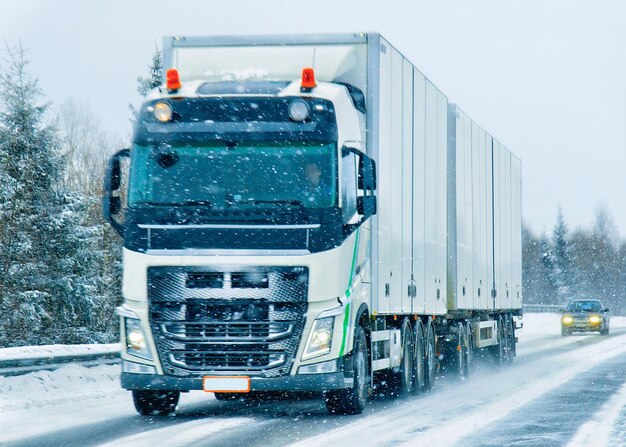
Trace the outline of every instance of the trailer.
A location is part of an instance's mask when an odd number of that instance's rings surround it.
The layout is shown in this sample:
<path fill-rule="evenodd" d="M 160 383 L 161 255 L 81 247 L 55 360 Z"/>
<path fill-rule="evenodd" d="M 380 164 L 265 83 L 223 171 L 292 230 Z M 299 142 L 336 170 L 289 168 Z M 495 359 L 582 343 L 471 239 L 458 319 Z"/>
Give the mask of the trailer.
<path fill-rule="evenodd" d="M 123 304 L 116 310 L 121 319 L 122 386 L 131 391 L 139 414 L 171 413 L 176 407 L 180 393 L 200 389 L 222 399 L 257 397 L 266 392 L 321 392 L 331 413 L 361 413 L 373 389 L 382 386 L 399 395 L 429 390 L 442 370 L 468 377 L 476 355 L 485 355 L 504 365 L 515 357 L 516 319 L 521 316 L 521 161 L 454 104 L 407 59 L 378 33 L 359 34 L 231 37 L 165 37 L 163 48 L 165 83 L 150 93 L 137 116 L 131 149 L 121 150 L 109 160 L 102 213 L 124 239 Z M 123 190 L 122 161 L 131 158 L 127 189 Z"/>

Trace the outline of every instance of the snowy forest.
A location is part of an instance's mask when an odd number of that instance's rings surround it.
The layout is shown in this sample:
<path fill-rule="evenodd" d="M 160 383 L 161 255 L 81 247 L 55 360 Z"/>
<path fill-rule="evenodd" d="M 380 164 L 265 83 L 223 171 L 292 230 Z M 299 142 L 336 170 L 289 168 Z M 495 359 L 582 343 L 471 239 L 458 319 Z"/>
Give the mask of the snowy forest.
<path fill-rule="evenodd" d="M 555 224 L 550 234 L 536 235 L 527 225 L 523 225 L 522 232 L 523 293 L 525 304 L 543 304 L 565 306 L 569 300 L 580 298 L 600 299 L 613 314 L 626 315 L 626 240 L 620 239 L 616 226 L 609 211 L 603 207 L 597 207 L 595 217 L 592 228 L 579 228 L 572 231 L 568 228 L 562 210 L 558 210 Z"/>
<path fill-rule="evenodd" d="M 109 135 L 100 124 L 89 105 L 70 100 L 58 105 L 49 104 L 29 68 L 25 51 L 20 46 L 5 48 L 0 65 L 0 229 L 0 347 L 65 343 L 110 343 L 117 339 L 117 319 L 113 310 L 121 301 L 121 240 L 101 218 L 102 180 L 108 156 L 128 143 L 124 138 Z M 549 234 L 535 234 L 528 225 L 523 225 L 523 294 L 526 303 L 564 305 L 568 300 L 581 297 L 598 298 L 615 314 L 626 314 L 626 241 L 620 239 L 610 214 L 606 209 L 598 208 L 592 228 L 570 230 L 560 209 L 554 227 Z M 156 50 L 145 77 L 137 77 L 137 90 L 142 96 L 161 81 L 161 54 Z M 129 121 L 135 112 L 131 106 Z"/>

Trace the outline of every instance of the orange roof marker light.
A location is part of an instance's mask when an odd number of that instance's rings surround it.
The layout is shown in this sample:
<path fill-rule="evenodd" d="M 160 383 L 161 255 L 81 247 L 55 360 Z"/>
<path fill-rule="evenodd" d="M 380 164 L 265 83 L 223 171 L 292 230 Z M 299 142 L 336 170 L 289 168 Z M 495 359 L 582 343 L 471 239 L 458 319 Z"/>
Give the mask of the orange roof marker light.
<path fill-rule="evenodd" d="M 302 78 L 300 91 L 303 93 L 310 93 L 313 88 L 317 87 L 314 70 L 313 68 L 304 68 L 302 71 Z"/>
<path fill-rule="evenodd" d="M 171 93 L 175 93 L 181 88 L 181 84 L 179 74 L 177 69 L 169 69 L 166 73 L 166 82 L 167 90 Z"/>

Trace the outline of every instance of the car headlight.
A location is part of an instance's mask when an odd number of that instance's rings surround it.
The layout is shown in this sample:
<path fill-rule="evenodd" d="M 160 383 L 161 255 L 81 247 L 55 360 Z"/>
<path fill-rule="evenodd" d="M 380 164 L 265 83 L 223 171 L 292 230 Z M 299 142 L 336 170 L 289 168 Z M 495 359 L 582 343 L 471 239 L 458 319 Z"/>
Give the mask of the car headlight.
<path fill-rule="evenodd" d="M 136 319 L 125 318 L 125 326 L 126 348 L 128 354 L 148 360 L 152 360 L 152 355 L 146 340 L 145 334 L 140 324 L 140 321 Z"/>
<path fill-rule="evenodd" d="M 600 316 L 596 315 L 593 315 L 588 318 L 589 323 L 596 324 L 600 323 L 602 320 Z"/>
<path fill-rule="evenodd" d="M 332 342 L 332 337 L 335 317 L 325 317 L 327 318 L 316 319 L 313 324 L 305 349 L 302 360 L 330 353 Z"/>
<path fill-rule="evenodd" d="M 569 324 L 573 323 L 573 318 L 571 316 L 567 315 L 562 317 L 562 323 L 565 324 Z"/>

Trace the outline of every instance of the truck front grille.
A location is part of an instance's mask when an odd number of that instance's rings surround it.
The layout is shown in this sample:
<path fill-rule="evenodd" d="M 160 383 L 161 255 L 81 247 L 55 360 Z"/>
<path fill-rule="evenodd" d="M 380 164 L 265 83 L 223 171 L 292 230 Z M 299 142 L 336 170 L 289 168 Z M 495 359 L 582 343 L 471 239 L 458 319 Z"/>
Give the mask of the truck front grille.
<path fill-rule="evenodd" d="M 293 332 L 295 325 L 293 322 L 239 322 L 199 323 L 173 322 L 162 323 L 160 329 L 161 333 L 170 336 L 175 339 L 183 341 L 217 341 L 221 342 L 264 341 L 277 340 L 288 336 Z"/>
<path fill-rule="evenodd" d="M 150 306 L 149 318 L 160 360 L 166 374 L 184 377 L 200 377 L 209 373 L 240 374 L 255 376 L 274 377 L 289 374 L 302 336 L 307 309 L 308 269 L 304 267 L 227 267 L 219 268 L 197 267 L 149 267 L 148 272 L 148 295 Z"/>
<path fill-rule="evenodd" d="M 231 352 L 184 351 L 171 353 L 170 361 L 180 367 L 197 371 L 204 371 L 208 370 L 217 371 L 230 371 L 234 370 L 247 372 L 254 371 L 261 371 L 283 365 L 286 362 L 285 353 L 280 351 L 276 352 L 238 351 Z"/>

